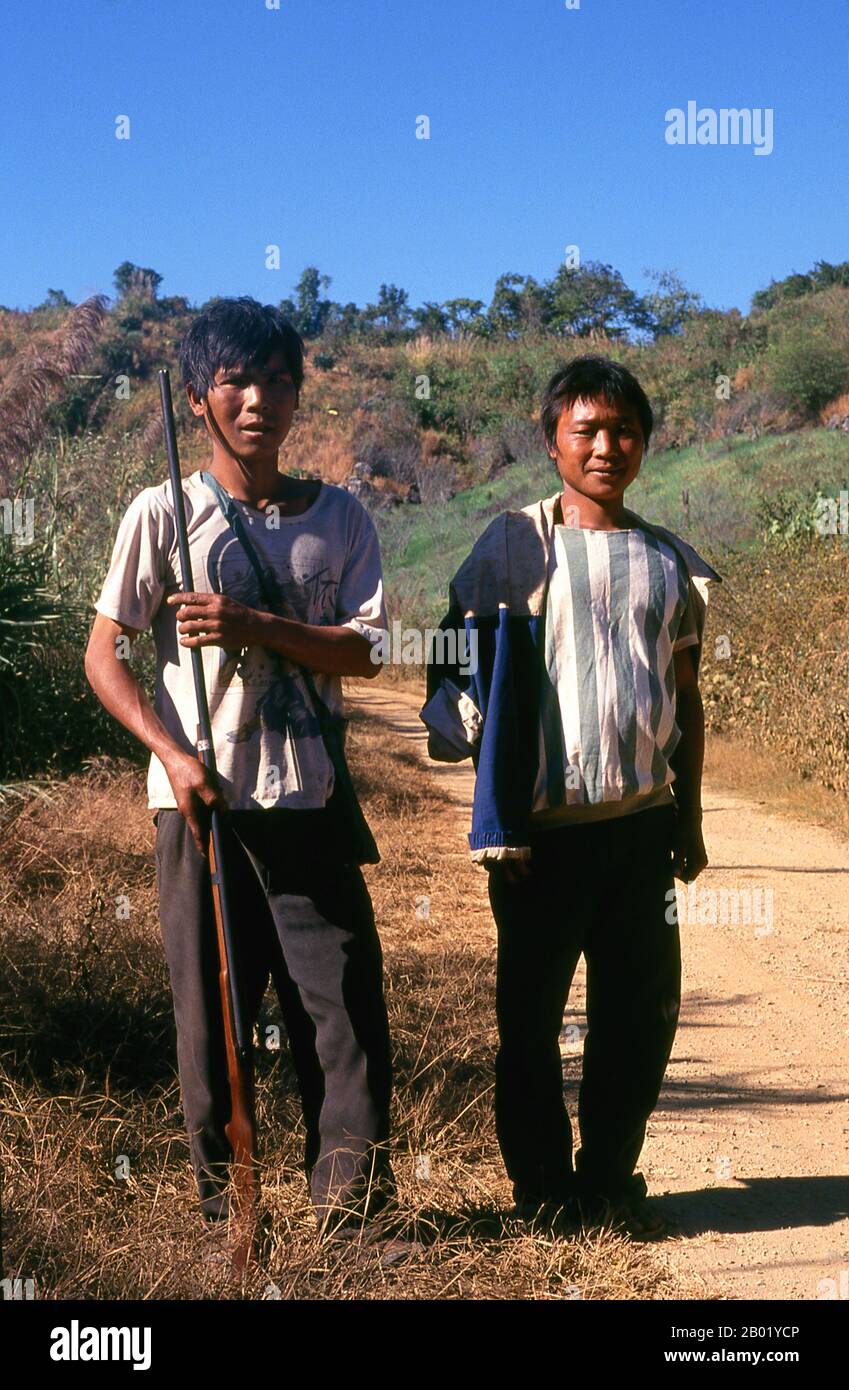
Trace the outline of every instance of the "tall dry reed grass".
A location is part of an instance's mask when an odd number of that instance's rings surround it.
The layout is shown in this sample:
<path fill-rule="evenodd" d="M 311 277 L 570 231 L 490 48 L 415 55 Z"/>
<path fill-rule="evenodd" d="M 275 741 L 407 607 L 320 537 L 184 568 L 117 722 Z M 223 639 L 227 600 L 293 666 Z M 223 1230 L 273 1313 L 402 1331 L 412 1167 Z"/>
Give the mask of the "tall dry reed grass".
<path fill-rule="evenodd" d="M 50 402 L 68 388 L 70 375 L 79 372 L 89 358 L 103 326 L 107 301 L 103 295 L 95 295 L 77 305 L 58 329 L 34 343 L 17 358 L 5 379 L 0 397 L 0 482 L 8 485 L 14 465 L 20 463 L 45 436 L 48 426 L 46 411 Z"/>

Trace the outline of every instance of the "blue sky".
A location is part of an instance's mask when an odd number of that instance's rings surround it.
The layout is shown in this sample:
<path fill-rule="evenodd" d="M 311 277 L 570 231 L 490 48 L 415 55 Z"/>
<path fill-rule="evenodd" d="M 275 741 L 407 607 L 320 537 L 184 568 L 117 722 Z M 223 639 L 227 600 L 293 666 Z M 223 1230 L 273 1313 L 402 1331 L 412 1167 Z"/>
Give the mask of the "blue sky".
<path fill-rule="evenodd" d="M 284 298 L 307 263 L 332 276 L 331 297 L 365 304 L 384 280 L 407 288 L 412 304 L 466 295 L 488 302 L 496 276 L 506 271 L 550 277 L 572 243 L 585 260 L 609 261 L 636 289 L 645 289 L 644 267 L 673 268 L 712 305 L 747 309 L 753 290 L 818 260 L 849 260 L 849 5 L 846 0 L 582 0 L 576 10 L 554 0 L 284 0 L 276 11 L 261 0 L 5 0 L 0 253 L 0 304 L 27 308 L 58 287 L 76 300 L 94 291 L 111 292 L 112 270 L 126 258 L 163 274 L 162 292 L 200 302 L 214 294 L 250 293 L 270 303 Z M 775 150 L 766 157 L 745 146 L 669 146 L 664 113 L 691 100 L 702 106 L 773 109 Z M 267 270 L 265 247 L 280 245 L 281 269 Z M 130 117 L 130 140 L 115 139 L 116 117 Z M 430 117 L 430 140 L 414 138 L 419 115 Z"/>

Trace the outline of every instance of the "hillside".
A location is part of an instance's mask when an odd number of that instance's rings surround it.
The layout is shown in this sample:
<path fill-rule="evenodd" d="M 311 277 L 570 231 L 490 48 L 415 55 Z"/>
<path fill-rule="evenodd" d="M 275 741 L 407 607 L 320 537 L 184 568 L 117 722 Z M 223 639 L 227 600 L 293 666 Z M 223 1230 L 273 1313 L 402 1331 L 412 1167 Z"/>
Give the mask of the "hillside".
<path fill-rule="evenodd" d="M 754 438 L 846 419 L 849 411 L 849 264 L 820 268 L 756 294 L 751 314 L 705 308 L 672 277 L 665 292 L 640 302 L 615 275 L 561 268 L 546 289 L 511 275 L 499 280 L 489 309 L 459 310 L 478 301 L 453 301 L 442 315 L 406 307 L 403 292 L 384 286 L 378 304 L 361 310 L 317 298 L 319 286 L 303 274 L 298 301 L 282 301 L 307 345 L 307 372 L 299 414 L 285 453 L 291 470 L 342 480 L 357 462 L 369 466 L 377 490 L 404 495 L 414 482 L 420 495 L 438 501 L 535 452 L 538 400 L 551 371 L 576 354 L 593 350 L 616 356 L 638 374 L 654 405 L 656 452 L 739 435 Z M 159 274 L 124 263 L 115 273 L 116 298 L 90 300 L 88 333 L 80 332 L 80 312 L 57 290 L 32 311 L 0 310 L 0 462 L 13 488 L 39 445 L 50 452 L 57 439 L 94 439 L 149 457 L 157 439 L 157 368 L 175 368 L 177 349 L 195 311 L 182 296 L 158 297 Z M 180 401 L 177 409 L 188 458 L 204 445 Z M 9 435 L 22 410 L 39 420 L 19 446 Z"/>
<path fill-rule="evenodd" d="M 582 351 L 608 352 L 636 371 L 654 404 L 656 427 L 641 476 L 628 497 L 634 509 L 683 533 L 713 562 L 727 581 L 715 595 L 703 679 L 711 729 L 778 748 L 798 776 L 835 790 L 849 787 L 845 534 L 821 536 L 815 526 L 819 495 L 835 499 L 849 484 L 849 289 L 842 279 L 813 274 L 789 292 L 773 285 L 746 316 L 691 306 L 669 330 L 626 334 L 609 311 L 582 337 L 521 315 L 522 290 L 510 321 L 503 297 L 484 315 L 418 332 L 398 314 L 359 311 L 359 321 L 324 315 L 320 333 L 306 338 L 307 368 L 301 406 L 280 460 L 287 471 L 355 485 L 381 531 L 390 613 L 408 625 L 433 626 L 443 614 L 447 580 L 491 515 L 556 490 L 556 476 L 542 449 L 537 421 L 540 396 L 551 371 Z M 177 348 L 194 312 L 184 298 L 158 298 L 158 274 L 125 264 L 116 274 L 117 298 L 74 307 L 57 291 L 32 312 L 0 310 L 0 474 L 8 500 L 34 508 L 34 543 L 23 546 L 0 534 L 0 780 L 64 774 L 100 753 L 139 756 L 131 741 L 93 700 L 81 669 L 81 654 L 118 522 L 132 495 L 164 477 L 156 373 L 161 364 L 175 368 Z M 206 458 L 206 438 L 177 392 L 177 412 L 184 471 Z M 301 301 L 290 308 L 306 333 Z M 139 657 L 149 674 L 150 652 L 140 643 Z"/>
<path fill-rule="evenodd" d="M 795 535 L 816 535 L 817 495 L 836 496 L 849 486 L 849 435 L 839 431 L 818 429 L 752 440 L 742 436 L 709 441 L 705 446 L 648 452 L 639 477 L 627 494 L 629 508 L 686 536 L 720 571 L 736 557 L 754 554 L 771 538 L 779 543 Z M 557 471 L 540 448 L 526 462 L 505 467 L 489 480 L 479 483 L 440 503 L 436 525 L 432 509 L 421 507 L 378 512 L 389 591 L 400 619 L 433 625 L 443 614 L 448 580 L 488 521 L 502 510 L 516 508 L 559 490 Z"/>

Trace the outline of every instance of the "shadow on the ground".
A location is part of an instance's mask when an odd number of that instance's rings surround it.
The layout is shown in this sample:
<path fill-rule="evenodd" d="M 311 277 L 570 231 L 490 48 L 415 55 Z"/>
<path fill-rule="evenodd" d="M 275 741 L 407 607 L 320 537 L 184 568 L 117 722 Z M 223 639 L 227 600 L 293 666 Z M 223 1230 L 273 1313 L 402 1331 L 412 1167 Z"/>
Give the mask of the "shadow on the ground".
<path fill-rule="evenodd" d="M 427 1246 L 436 1242 L 497 1241 L 511 1234 L 505 1223 L 505 1210 L 489 1205 L 464 1207 L 459 1212 L 437 1207 L 418 1208 L 406 1224 L 407 1233 Z"/>
<path fill-rule="evenodd" d="M 849 1218 L 849 1186 L 845 1174 L 829 1176 L 752 1178 L 735 1188 L 713 1187 L 671 1194 L 663 1200 L 664 1211 L 675 1223 L 677 1235 L 691 1237 L 710 1231 L 726 1234 L 739 1234 L 809 1226 L 824 1227 Z"/>

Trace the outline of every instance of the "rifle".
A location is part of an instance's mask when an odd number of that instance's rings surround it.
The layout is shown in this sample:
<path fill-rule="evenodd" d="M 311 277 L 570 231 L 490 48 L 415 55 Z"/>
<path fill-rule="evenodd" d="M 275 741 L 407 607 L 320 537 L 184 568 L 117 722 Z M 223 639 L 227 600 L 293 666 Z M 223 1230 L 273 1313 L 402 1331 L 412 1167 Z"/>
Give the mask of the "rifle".
<path fill-rule="evenodd" d="M 219 979 L 232 1114 L 224 1129 L 232 1150 L 231 1178 L 238 1234 L 233 1259 L 237 1269 L 243 1270 L 252 1251 L 256 1226 L 259 1186 L 256 1162 L 256 1128 L 253 1079 L 252 1030 L 239 992 L 232 923 L 224 865 L 221 814 L 212 810 L 209 853 L 211 884 L 219 957 Z M 169 375 L 167 368 L 159 371 L 160 394 L 176 525 L 182 583 L 186 592 L 194 590 Z M 201 648 L 190 648 L 198 717 L 197 756 L 214 775 L 216 767 Z"/>

